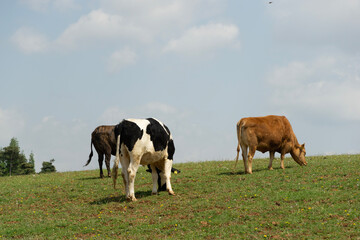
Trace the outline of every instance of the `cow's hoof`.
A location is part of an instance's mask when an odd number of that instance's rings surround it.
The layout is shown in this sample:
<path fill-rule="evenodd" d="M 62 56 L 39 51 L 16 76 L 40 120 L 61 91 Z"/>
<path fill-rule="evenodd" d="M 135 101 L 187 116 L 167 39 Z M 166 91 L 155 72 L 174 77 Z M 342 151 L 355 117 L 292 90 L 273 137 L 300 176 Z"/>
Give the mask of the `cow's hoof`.
<path fill-rule="evenodd" d="M 273 168 L 271 167 L 268 168 L 269 170 L 273 170 Z"/>
<path fill-rule="evenodd" d="M 136 196 L 131 196 L 126 199 L 128 202 L 134 202 L 138 200 L 134 197 Z"/>
<path fill-rule="evenodd" d="M 173 195 L 174 197 L 175 193 L 172 191 L 167 192 L 170 194 L 168 195 Z"/>
<path fill-rule="evenodd" d="M 158 195 L 158 192 L 152 192 L 152 195 Z"/>

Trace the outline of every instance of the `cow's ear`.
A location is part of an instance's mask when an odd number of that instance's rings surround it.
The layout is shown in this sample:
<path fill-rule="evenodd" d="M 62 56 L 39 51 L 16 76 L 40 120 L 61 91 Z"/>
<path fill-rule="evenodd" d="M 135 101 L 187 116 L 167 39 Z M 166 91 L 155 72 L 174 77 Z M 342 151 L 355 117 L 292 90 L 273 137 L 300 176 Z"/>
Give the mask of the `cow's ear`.
<path fill-rule="evenodd" d="M 304 142 L 301 146 L 301 148 L 303 148 L 304 150 L 305 146 L 305 144 Z"/>

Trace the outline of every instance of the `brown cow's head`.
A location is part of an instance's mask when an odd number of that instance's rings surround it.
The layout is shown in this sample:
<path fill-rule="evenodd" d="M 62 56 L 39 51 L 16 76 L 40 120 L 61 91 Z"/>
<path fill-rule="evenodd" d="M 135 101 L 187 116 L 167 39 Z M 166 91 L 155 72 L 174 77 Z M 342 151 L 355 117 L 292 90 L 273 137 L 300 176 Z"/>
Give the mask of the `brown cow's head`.
<path fill-rule="evenodd" d="M 291 152 L 290 151 L 292 157 L 298 164 L 302 166 L 307 164 L 305 157 L 306 153 L 305 147 L 305 143 L 301 145 L 296 145 Z"/>

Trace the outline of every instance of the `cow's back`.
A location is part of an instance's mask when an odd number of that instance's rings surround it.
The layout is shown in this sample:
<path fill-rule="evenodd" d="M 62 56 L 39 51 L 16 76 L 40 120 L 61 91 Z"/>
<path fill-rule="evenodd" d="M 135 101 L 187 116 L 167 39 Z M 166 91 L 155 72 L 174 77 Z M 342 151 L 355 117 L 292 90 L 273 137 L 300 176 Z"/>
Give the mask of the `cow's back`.
<path fill-rule="evenodd" d="M 92 133 L 92 141 L 96 150 L 104 153 L 109 151 L 110 150 L 112 155 L 116 155 L 116 141 L 114 131 L 115 126 L 113 125 L 101 125 L 96 128 Z"/>
<path fill-rule="evenodd" d="M 286 143 L 291 142 L 293 138 L 293 132 L 291 126 L 289 122 L 285 116 L 278 116 L 271 115 L 263 117 L 252 117 L 244 118 L 239 121 L 239 125 L 241 133 L 241 141 L 243 145 L 250 146 L 255 146 L 257 150 L 262 152 L 271 151 L 275 151 L 279 152 L 285 147 Z"/>

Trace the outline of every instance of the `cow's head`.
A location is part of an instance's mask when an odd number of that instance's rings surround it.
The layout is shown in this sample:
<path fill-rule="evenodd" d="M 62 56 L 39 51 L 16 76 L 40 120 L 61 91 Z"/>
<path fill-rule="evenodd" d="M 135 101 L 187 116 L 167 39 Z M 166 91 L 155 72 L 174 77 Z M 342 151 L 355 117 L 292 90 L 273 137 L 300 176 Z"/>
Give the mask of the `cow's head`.
<path fill-rule="evenodd" d="M 306 152 L 305 147 L 305 143 L 301 145 L 299 145 L 297 144 L 290 153 L 291 153 L 292 158 L 300 165 L 302 166 L 307 165 L 306 159 L 305 158 Z"/>
<path fill-rule="evenodd" d="M 158 189 L 159 193 L 161 191 L 166 191 L 166 184 L 165 182 L 162 186 L 161 183 L 161 177 L 160 173 L 163 172 L 156 167 L 156 169 L 158 176 Z M 181 172 L 180 170 L 173 168 L 171 168 L 171 172 L 175 174 L 177 174 Z M 150 173 L 152 173 L 152 169 L 151 169 L 150 165 L 148 165 L 148 169 L 146 171 Z"/>

